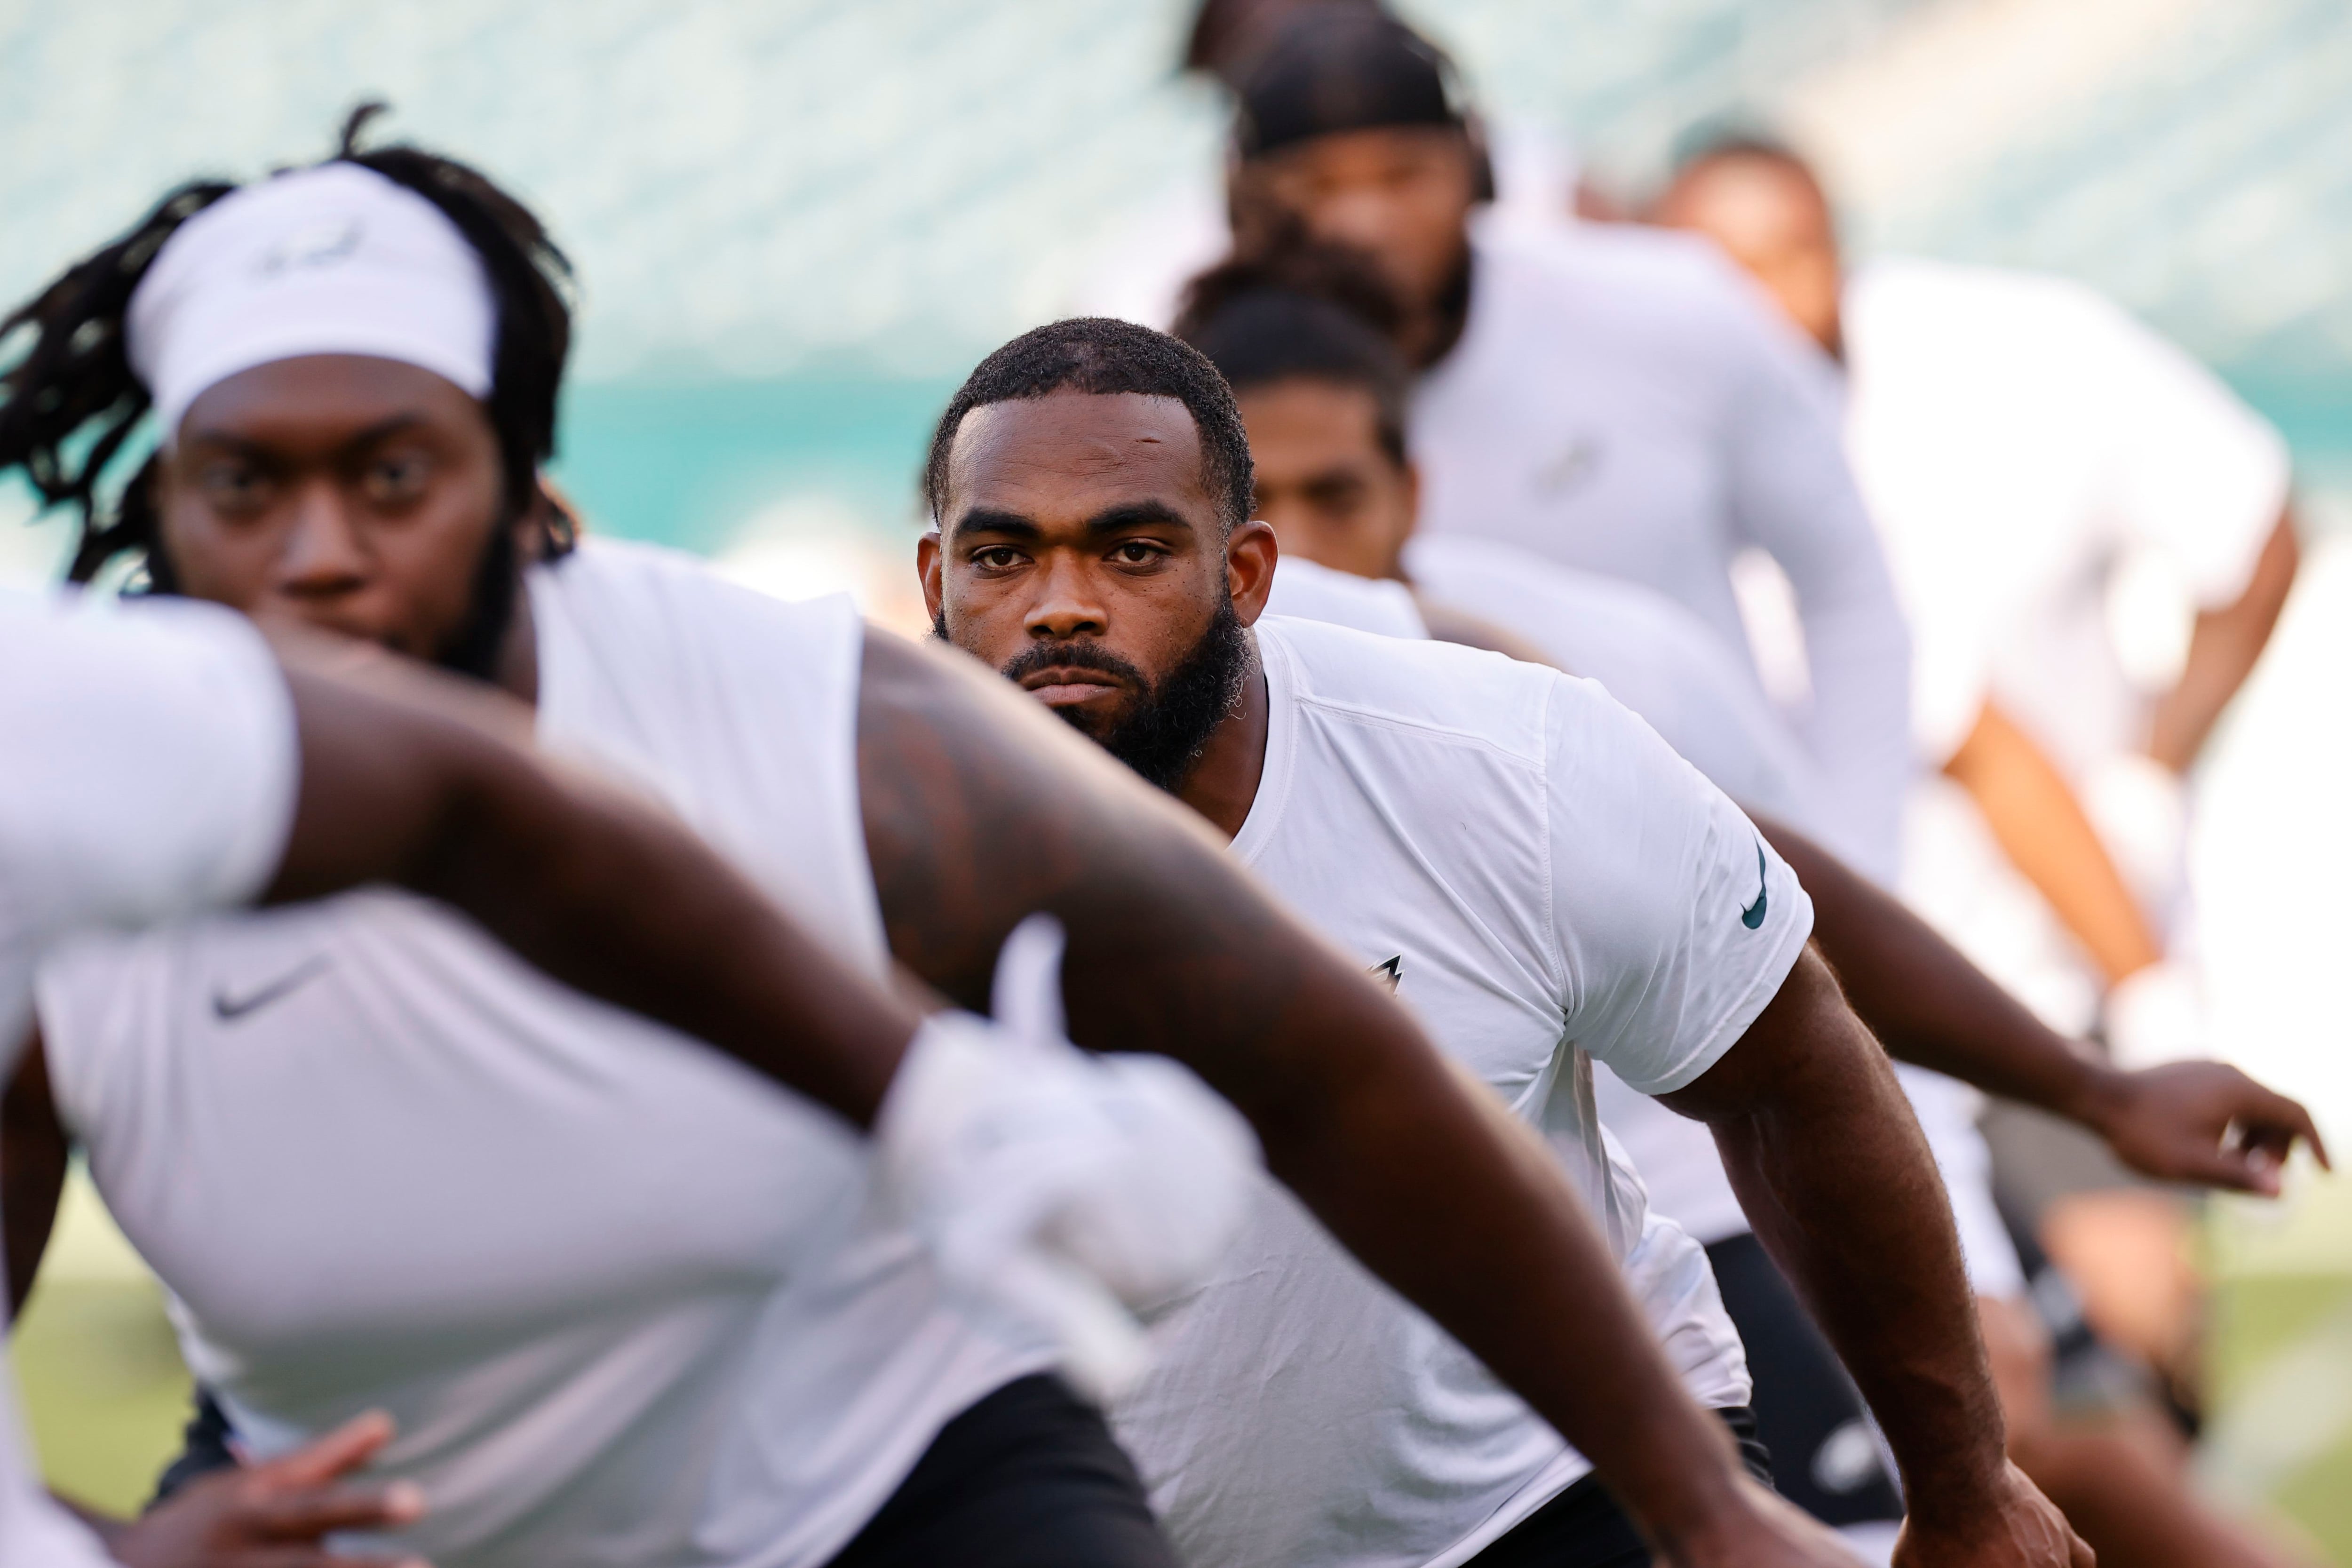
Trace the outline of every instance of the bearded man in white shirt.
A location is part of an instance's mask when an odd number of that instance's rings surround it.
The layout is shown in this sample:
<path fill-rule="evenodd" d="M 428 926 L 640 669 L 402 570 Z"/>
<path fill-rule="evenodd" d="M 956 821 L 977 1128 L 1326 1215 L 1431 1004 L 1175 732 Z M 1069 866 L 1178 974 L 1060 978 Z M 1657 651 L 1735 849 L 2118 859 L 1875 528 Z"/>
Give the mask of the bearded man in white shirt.
<path fill-rule="evenodd" d="M 1910 1489 L 1912 1514 L 1897 1560 L 2042 1561 L 2076 1549 L 2044 1501 L 2000 1456 L 2000 1423 L 1934 1167 L 1883 1058 L 1806 944 L 1811 908 L 1794 878 L 1732 805 L 1594 685 L 1487 654 L 1292 621 L 1256 623 L 1274 574 L 1272 531 L 1252 521 L 1246 436 L 1213 367 L 1171 340 L 1126 322 L 1080 319 L 1036 330 L 990 356 L 952 400 L 935 434 L 925 484 L 939 530 L 919 547 L 925 591 L 942 635 L 1002 671 L 1193 810 L 1407 1005 L 1425 1011 L 1446 1047 L 1538 1126 L 1604 1217 L 1615 1251 L 1693 1393 L 1722 1408 L 1747 1397 L 1738 1347 L 1695 1242 L 1647 1213 L 1640 1182 L 1601 1131 L 1591 1102 L 1594 1058 L 1711 1125 L 1780 1256 L 1881 1408 Z M 1196 1563 L 1636 1563 L 1648 1555 L 1581 1461 L 1445 1338 L 1347 1266 L 1296 1210 L 1273 1194 L 1221 1280 L 1172 1313 L 1160 1368 L 1115 1414 L 1181 1549 Z"/>
<path fill-rule="evenodd" d="M 1769 554 L 1793 587 L 1804 636 L 1811 697 L 1794 725 L 1834 805 L 1844 853 L 1873 876 L 1892 879 L 1904 786 L 1909 777 L 1907 637 L 1875 536 L 1845 468 L 1828 386 L 1803 345 L 1719 257 L 1682 238 L 1612 226 L 1506 226 L 1488 221 L 1476 125 L 1443 57 L 1399 21 L 1349 8 L 1306 11 L 1283 26 L 1239 82 L 1232 184 L 1237 252 L 1245 256 L 1294 230 L 1368 254 L 1405 308 L 1397 340 L 1419 374 L 1408 435 L 1423 477 L 1425 528 L 1509 542 L 1556 563 L 1641 583 L 1685 606 L 1734 649 L 1748 647 L 1732 582 L 1735 556 L 1749 546 Z"/>

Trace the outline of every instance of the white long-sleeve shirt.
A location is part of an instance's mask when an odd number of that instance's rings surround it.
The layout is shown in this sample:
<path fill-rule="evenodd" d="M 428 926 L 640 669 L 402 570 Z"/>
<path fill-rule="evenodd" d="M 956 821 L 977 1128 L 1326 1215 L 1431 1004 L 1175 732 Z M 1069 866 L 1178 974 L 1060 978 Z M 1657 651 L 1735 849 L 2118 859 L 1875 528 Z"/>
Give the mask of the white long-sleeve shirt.
<path fill-rule="evenodd" d="M 1688 237 L 1617 226 L 1563 226 L 1550 233 L 1484 223 L 1474 227 L 1471 304 L 1462 342 L 1422 380 L 1412 414 L 1411 446 L 1423 479 L 1423 528 L 1511 542 L 1559 563 L 1643 584 L 1685 605 L 1736 648 L 1748 646 L 1729 574 L 1734 556 L 1752 545 L 1772 556 L 1795 588 L 1813 694 L 1807 710 L 1792 717 L 1864 870 L 1892 881 L 1902 797 L 1909 774 L 1909 639 L 1879 541 L 1846 468 L 1831 374 L 1710 247 Z"/>

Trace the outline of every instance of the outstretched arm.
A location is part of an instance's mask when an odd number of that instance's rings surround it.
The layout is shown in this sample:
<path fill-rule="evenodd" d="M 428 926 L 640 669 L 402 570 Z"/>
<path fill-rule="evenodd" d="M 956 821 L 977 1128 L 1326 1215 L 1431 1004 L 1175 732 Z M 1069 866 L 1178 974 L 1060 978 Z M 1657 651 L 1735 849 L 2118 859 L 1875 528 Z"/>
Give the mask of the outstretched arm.
<path fill-rule="evenodd" d="M 875 634 L 866 642 L 858 754 L 869 853 L 894 952 L 950 998 L 979 1005 L 1004 935 L 1032 910 L 1055 913 L 1071 936 L 1064 986 L 1072 1038 L 1097 1047 L 1161 1052 L 1187 1064 L 1250 1118 L 1274 1170 L 1358 1257 L 1457 1336 L 1591 1457 L 1670 1555 L 1685 1562 L 1721 1560 L 1742 1536 L 1751 1562 L 1822 1561 L 1826 1548 L 1744 1487 L 1721 1435 L 1671 1373 L 1601 1239 L 1551 1156 L 1489 1093 L 1446 1063 L 1391 1000 L 1274 904 L 1200 825 L 976 663 Z"/>
<path fill-rule="evenodd" d="M 2175 772 L 2185 773 L 2195 761 L 2221 712 L 2242 687 L 2267 645 L 2297 573 L 2301 554 L 2291 505 L 2280 517 L 2257 562 L 2252 579 L 2238 599 L 2224 607 L 2199 614 L 2181 677 L 2158 705 L 2151 733 L 2148 753 Z"/>
<path fill-rule="evenodd" d="M 1675 1110 L 1708 1122 L 1748 1218 L 1826 1331 L 1877 1415 L 1902 1468 L 1908 1514 L 1897 1561 L 1906 1565 L 2073 1563 L 2089 1568 L 2088 1554 L 2053 1508 L 2005 1460 L 2003 1427 L 1948 1208 L 1930 1152 L 1885 1056 L 1841 996 L 1827 966 L 1809 950 L 1738 1043 L 1689 1086 L 1660 1097 Z"/>
<path fill-rule="evenodd" d="M 2053 1032 L 1904 905 L 1795 830 L 1768 817 L 1752 816 L 1814 899 L 1816 942 L 1837 973 L 1855 1011 L 1895 1057 L 2076 1121 L 2105 1139 L 2125 1162 L 2149 1176 L 2276 1195 L 2279 1167 L 2300 1136 L 2325 1164 L 2327 1155 L 2306 1110 L 2220 1062 L 2186 1062 L 2131 1072 L 2122 1071 Z"/>
<path fill-rule="evenodd" d="M 1944 764 L 1943 772 L 1969 792 L 2005 855 L 2087 951 L 2111 985 L 2163 958 L 2156 935 L 2068 784 L 2044 752 L 1998 707 L 1988 701 L 1968 738 Z"/>

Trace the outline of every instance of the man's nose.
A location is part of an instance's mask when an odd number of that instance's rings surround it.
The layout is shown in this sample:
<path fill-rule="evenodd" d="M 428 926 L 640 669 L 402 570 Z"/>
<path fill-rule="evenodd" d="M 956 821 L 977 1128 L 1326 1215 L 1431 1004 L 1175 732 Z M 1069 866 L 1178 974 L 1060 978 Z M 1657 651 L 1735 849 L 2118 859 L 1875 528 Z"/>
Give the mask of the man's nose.
<path fill-rule="evenodd" d="M 1049 558 L 1036 580 L 1036 595 L 1025 617 L 1027 629 L 1032 637 L 1059 641 L 1083 636 L 1101 636 L 1108 630 L 1108 616 L 1100 595 L 1093 591 L 1092 575 L 1073 560 Z"/>
<path fill-rule="evenodd" d="M 350 592 L 365 584 L 370 574 L 370 559 L 356 520 L 339 485 L 322 476 L 305 482 L 296 495 L 294 515 L 279 552 L 278 584 L 281 591 L 299 597 L 325 597 Z"/>

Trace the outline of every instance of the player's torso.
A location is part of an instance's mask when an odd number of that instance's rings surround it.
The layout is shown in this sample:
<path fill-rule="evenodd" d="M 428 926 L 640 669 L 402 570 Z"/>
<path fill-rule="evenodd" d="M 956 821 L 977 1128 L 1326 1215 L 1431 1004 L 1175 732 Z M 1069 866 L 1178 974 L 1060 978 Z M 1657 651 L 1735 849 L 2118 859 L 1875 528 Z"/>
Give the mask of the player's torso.
<path fill-rule="evenodd" d="M 1546 1131 L 1623 1249 L 1641 1227 L 1640 1195 L 1612 1181 L 1591 1112 L 1589 1066 L 1564 1042 L 1564 984 L 1547 952 L 1549 926 L 1543 750 L 1549 672 L 1449 647 L 1365 636 L 1318 624 L 1269 618 L 1258 624 L 1272 710 L 1265 768 L 1255 805 L 1234 848 L 1280 896 L 1413 1012 L 1438 1042 Z M 1559 1439 L 1466 1352 L 1349 1258 L 1288 1195 L 1268 1183 L 1253 1222 L 1213 1283 L 1171 1313 L 1160 1364 L 1117 1415 L 1183 1556 L 1198 1563 L 1416 1563 L 1441 1551 L 1564 1457 Z M 1431 720 L 1438 688 L 1421 668 L 1431 658 L 1479 671 L 1476 725 L 1449 729 Z M 1381 700 L 1383 670 L 1405 677 Z"/>
<path fill-rule="evenodd" d="M 1503 247 L 1480 255 L 1465 338 L 1417 388 L 1410 435 L 1423 480 L 1423 521 L 1428 531 L 1471 533 L 1522 546 L 1558 563 L 1645 584 L 1690 607 L 1712 625 L 1738 626 L 1724 568 L 1731 553 L 1731 488 L 1720 373 L 1659 290 L 1626 286 L 1610 269 L 1548 268 L 1544 258 Z"/>

